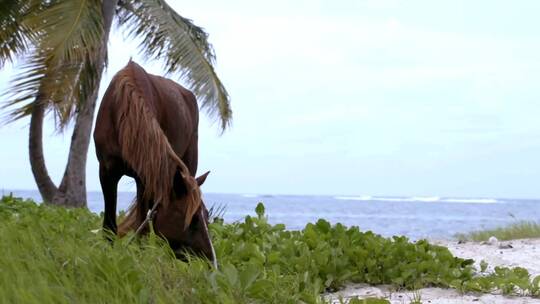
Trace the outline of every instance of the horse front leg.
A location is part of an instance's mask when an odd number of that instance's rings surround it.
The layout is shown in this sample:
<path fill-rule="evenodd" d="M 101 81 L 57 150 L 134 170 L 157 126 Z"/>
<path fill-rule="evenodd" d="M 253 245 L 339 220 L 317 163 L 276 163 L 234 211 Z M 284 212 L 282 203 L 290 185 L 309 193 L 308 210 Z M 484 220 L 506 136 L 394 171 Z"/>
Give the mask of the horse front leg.
<path fill-rule="evenodd" d="M 100 164 L 99 176 L 103 194 L 104 198 L 104 215 L 103 228 L 105 232 L 109 232 L 111 235 L 108 236 L 109 240 L 110 238 L 117 233 L 116 215 L 117 199 L 117 186 L 120 179 L 122 175 L 118 170 L 113 170 L 107 169 L 104 165 Z"/>
<path fill-rule="evenodd" d="M 134 228 L 135 230 L 139 228 L 139 226 L 143 223 L 146 218 L 148 210 L 152 207 L 152 202 L 145 198 L 144 195 L 145 188 L 144 185 L 139 177 L 135 176 L 134 178 L 136 183 L 137 189 L 137 195 L 136 200 L 137 208 L 136 221 L 137 225 Z M 147 224 L 147 226 L 142 228 L 139 234 L 143 235 L 149 232 L 149 228 Z"/>

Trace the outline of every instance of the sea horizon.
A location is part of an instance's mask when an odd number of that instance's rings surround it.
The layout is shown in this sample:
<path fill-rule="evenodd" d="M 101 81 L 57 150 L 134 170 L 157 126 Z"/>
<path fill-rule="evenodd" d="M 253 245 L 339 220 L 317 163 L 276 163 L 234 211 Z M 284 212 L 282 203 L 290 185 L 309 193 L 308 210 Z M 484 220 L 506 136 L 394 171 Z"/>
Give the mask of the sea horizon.
<path fill-rule="evenodd" d="M 262 198 L 269 197 L 330 197 L 343 200 L 370 201 L 370 200 L 385 201 L 414 201 L 435 202 L 439 201 L 454 202 L 458 203 L 462 201 L 465 202 L 477 202 L 481 203 L 484 201 L 506 201 L 510 200 L 529 201 L 536 201 L 540 202 L 540 198 L 532 197 L 479 196 L 468 196 L 452 195 L 448 196 L 444 195 L 400 195 L 396 194 L 384 195 L 358 194 L 310 194 L 288 193 L 264 193 L 242 192 L 209 192 L 203 191 L 203 195 L 240 195 L 244 197 Z M 9 195 L 10 192 L 18 193 L 29 192 L 39 192 L 38 188 L 28 189 L 24 189 L 0 188 L 1 195 Z M 118 193 L 128 193 L 135 194 L 136 190 L 119 190 Z M 92 193 L 102 193 L 102 190 L 87 190 L 87 194 Z"/>
<path fill-rule="evenodd" d="M 203 198 L 207 207 L 223 208 L 223 219 L 229 223 L 241 221 L 248 215 L 255 216 L 255 206 L 261 201 L 265 206 L 268 221 L 273 224 L 283 223 L 290 230 L 301 230 L 309 223 L 314 223 L 319 219 L 324 219 L 333 224 L 341 223 L 347 226 L 357 226 L 364 231 L 371 231 L 384 236 L 403 235 L 413 239 L 454 239 L 456 234 L 504 226 L 520 221 L 537 221 L 540 217 L 540 200 L 530 199 L 442 197 L 432 196 L 403 196 L 333 195 L 298 195 L 209 193 L 204 193 Z M 92 211 L 99 214 L 103 209 L 103 199 L 101 191 L 87 191 L 87 207 Z M 40 203 L 41 197 L 37 190 L 0 189 L 1 195 L 12 195 L 35 200 Z M 118 211 L 127 210 L 135 196 L 135 192 L 121 190 L 118 194 Z"/>

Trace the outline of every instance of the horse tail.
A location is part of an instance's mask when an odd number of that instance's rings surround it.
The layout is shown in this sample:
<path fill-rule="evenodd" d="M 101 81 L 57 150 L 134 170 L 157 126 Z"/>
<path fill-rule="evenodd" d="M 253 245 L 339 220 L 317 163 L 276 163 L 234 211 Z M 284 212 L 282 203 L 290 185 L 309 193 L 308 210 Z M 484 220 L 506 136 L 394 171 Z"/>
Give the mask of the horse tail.
<path fill-rule="evenodd" d="M 168 140 L 158 122 L 154 113 L 155 110 L 152 103 L 153 95 L 151 79 L 144 69 L 134 62 L 130 61 L 127 66 L 115 75 L 114 84 L 114 90 L 117 113 L 116 118 L 116 127 L 118 131 L 118 140 L 122 158 L 135 172 L 144 187 L 143 195 L 137 199 L 142 200 L 146 203 L 151 199 L 162 204 L 167 205 L 170 200 L 174 175 L 178 165 L 170 156 L 172 149 Z M 138 206 L 144 209 L 148 209 L 148 206 Z"/>

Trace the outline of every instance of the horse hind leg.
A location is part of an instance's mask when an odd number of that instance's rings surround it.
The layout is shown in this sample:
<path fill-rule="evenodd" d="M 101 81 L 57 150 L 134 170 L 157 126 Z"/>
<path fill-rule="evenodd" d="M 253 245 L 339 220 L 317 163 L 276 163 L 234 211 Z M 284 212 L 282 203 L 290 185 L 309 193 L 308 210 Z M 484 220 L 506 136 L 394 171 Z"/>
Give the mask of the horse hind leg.
<path fill-rule="evenodd" d="M 112 235 L 116 235 L 117 231 L 116 217 L 117 197 L 117 186 L 122 174 L 119 170 L 111 169 L 106 168 L 103 164 L 100 164 L 99 174 L 100 180 L 101 185 L 104 198 L 104 214 L 103 227 L 104 231 L 109 232 L 108 238 L 111 239 Z"/>

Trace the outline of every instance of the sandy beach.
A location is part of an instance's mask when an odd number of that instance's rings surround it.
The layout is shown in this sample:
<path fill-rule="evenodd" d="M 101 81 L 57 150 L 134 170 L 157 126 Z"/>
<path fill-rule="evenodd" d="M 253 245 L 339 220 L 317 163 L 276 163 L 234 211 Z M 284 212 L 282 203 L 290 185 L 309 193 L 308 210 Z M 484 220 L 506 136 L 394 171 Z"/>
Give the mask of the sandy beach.
<path fill-rule="evenodd" d="M 517 266 L 525 268 L 534 276 L 540 275 L 540 239 L 523 239 L 503 242 L 494 241 L 490 242 L 471 242 L 459 243 L 455 241 L 431 241 L 436 244 L 448 247 L 453 254 L 459 257 L 474 259 L 478 270 L 480 261 L 484 260 L 489 264 L 488 271 L 492 271 L 495 266 L 517 267 Z M 512 304 L 525 303 L 540 303 L 540 299 L 536 299 L 528 297 L 507 297 L 500 294 L 480 294 L 472 293 L 460 294 L 457 290 L 436 288 L 424 288 L 415 293 L 420 295 L 422 303 L 444 304 L 489 303 L 501 304 L 506 303 Z M 410 303 L 415 297 L 414 292 L 397 292 L 390 286 L 370 286 L 363 284 L 352 284 L 338 292 L 329 294 L 328 298 L 333 300 L 333 303 L 337 303 L 340 296 L 346 299 L 357 297 L 364 298 L 371 297 L 386 298 L 393 304 Z"/>

